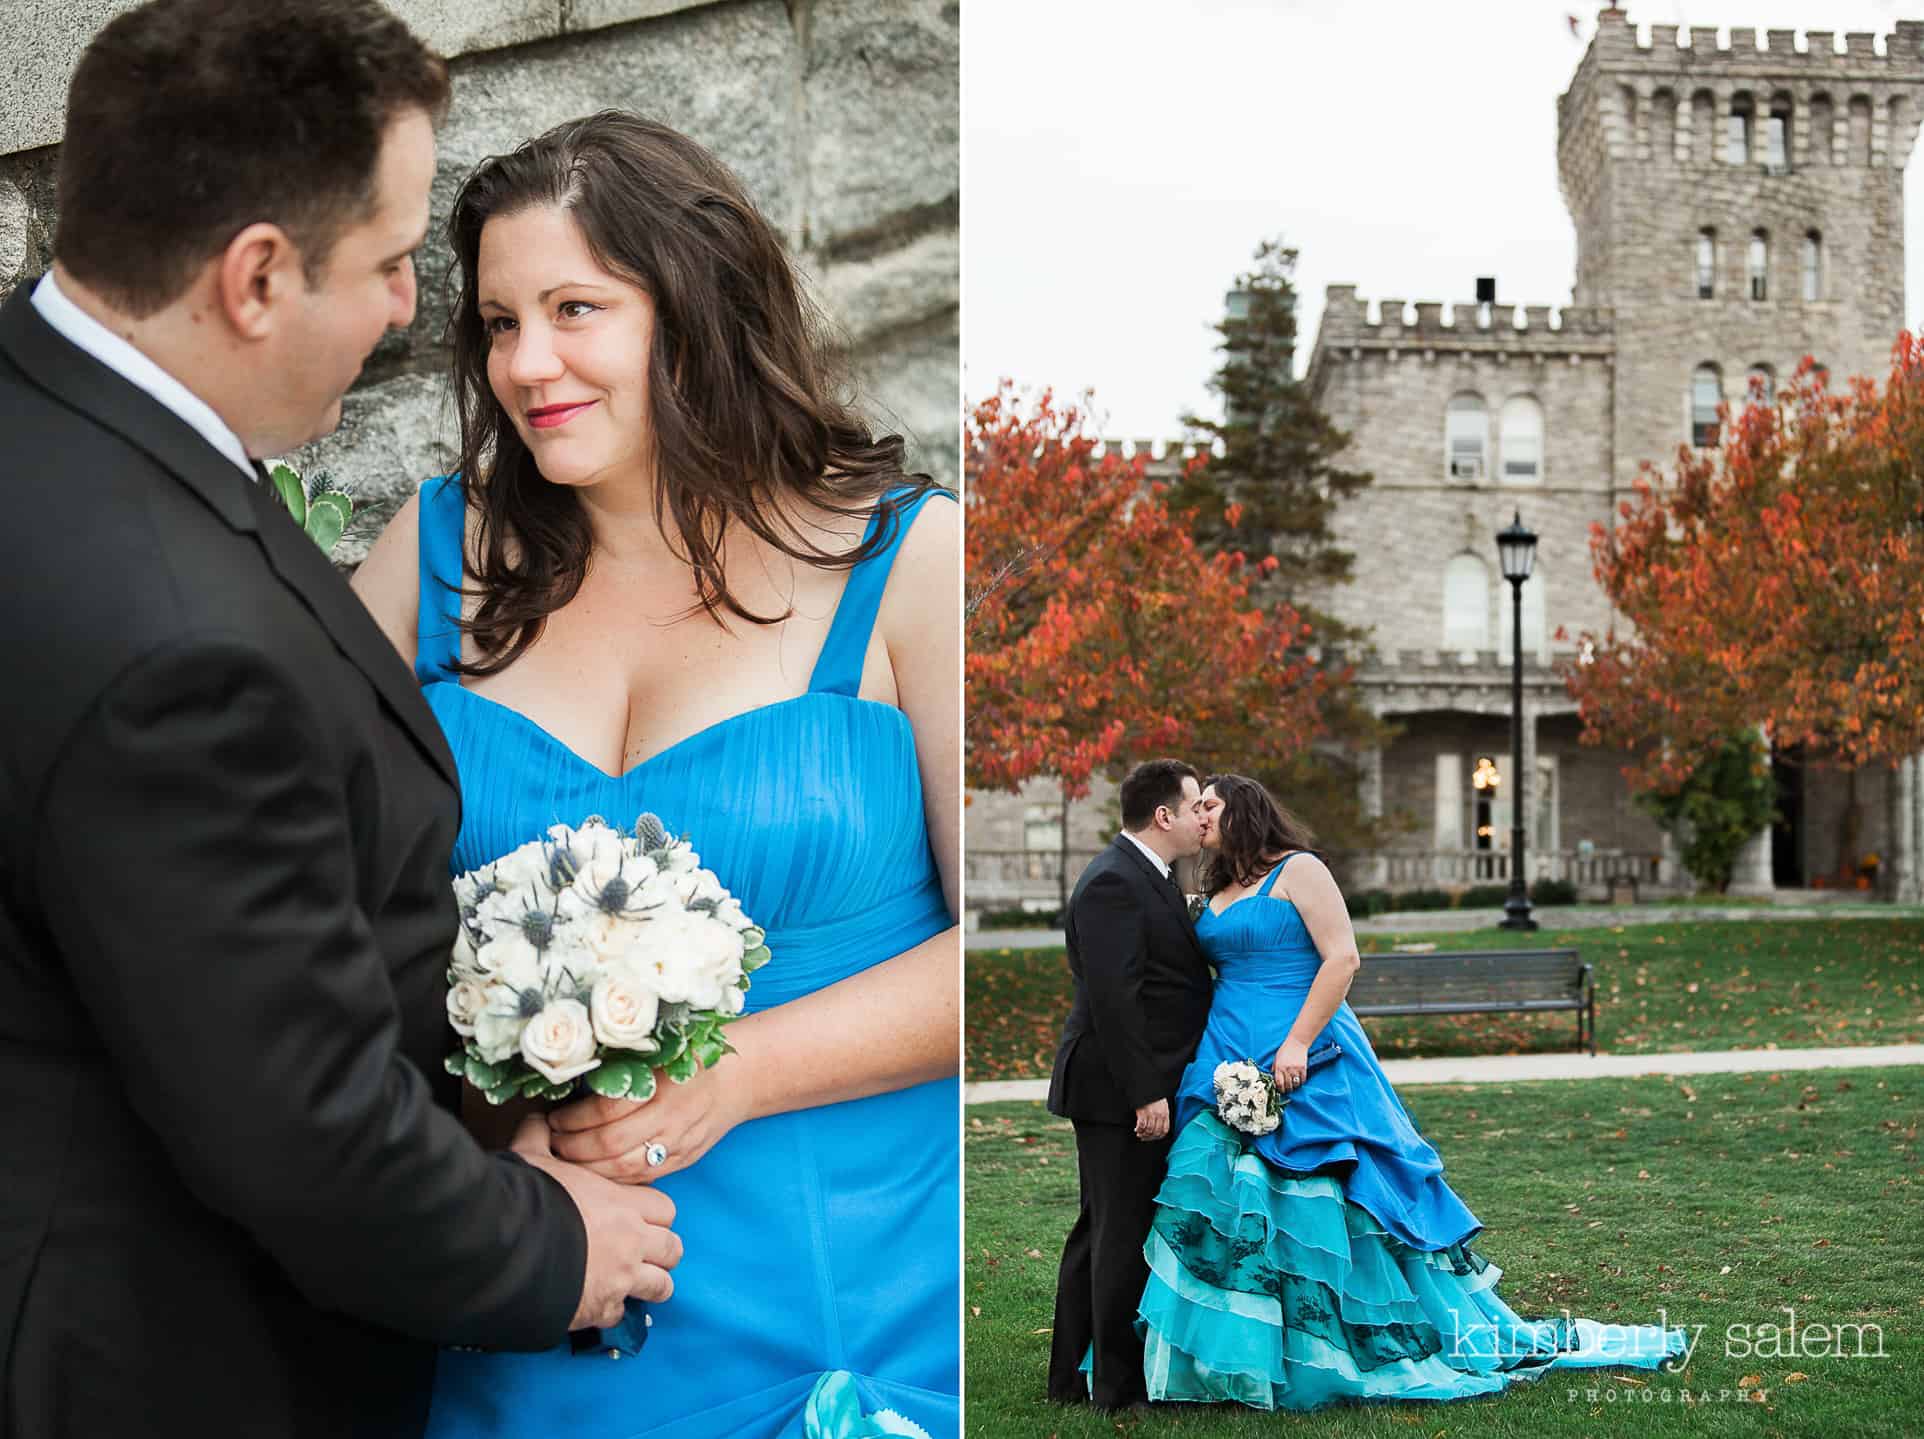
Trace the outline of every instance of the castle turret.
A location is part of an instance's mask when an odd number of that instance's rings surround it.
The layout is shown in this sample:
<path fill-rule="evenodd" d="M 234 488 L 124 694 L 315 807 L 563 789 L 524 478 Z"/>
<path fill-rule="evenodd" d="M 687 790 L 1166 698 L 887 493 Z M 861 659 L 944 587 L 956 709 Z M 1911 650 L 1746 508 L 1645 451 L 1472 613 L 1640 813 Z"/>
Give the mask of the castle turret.
<path fill-rule="evenodd" d="M 1680 443 L 1709 439 L 1707 416 L 1718 395 L 1741 405 L 1753 373 L 1781 385 L 1808 354 L 1837 376 L 1882 375 L 1903 320 L 1903 173 L 1924 108 L 1924 22 L 1899 22 L 1881 50 L 1873 35 L 1808 31 L 1800 49 L 1797 32 L 1734 27 L 1721 47 L 1714 29 L 1654 25 L 1644 42 L 1622 10 L 1603 10 L 1596 34 L 1558 108 L 1559 183 L 1579 238 L 1574 302 L 1612 311 L 1619 361 L 1613 420 L 1616 484 L 1628 485 L 1645 459 L 1666 463 Z"/>

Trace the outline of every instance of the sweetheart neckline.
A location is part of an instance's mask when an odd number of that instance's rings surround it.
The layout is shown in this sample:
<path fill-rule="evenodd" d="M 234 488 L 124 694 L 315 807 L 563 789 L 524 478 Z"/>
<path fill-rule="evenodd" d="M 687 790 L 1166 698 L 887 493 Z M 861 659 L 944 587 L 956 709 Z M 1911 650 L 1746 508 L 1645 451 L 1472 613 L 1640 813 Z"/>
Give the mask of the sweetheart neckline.
<path fill-rule="evenodd" d="M 1293 900 L 1271 894 L 1253 892 L 1239 898 L 1219 911 L 1205 904 L 1204 911 L 1212 917 L 1221 918 L 1237 907 L 1253 899 L 1263 899 L 1295 907 Z"/>
<path fill-rule="evenodd" d="M 448 680 L 435 680 L 422 689 L 445 689 L 477 701 L 511 717 L 530 729 L 571 760 L 610 783 L 620 783 L 675 752 L 734 724 L 809 700 L 836 700 L 857 705 L 873 706 L 891 713 L 907 726 L 907 716 L 899 707 L 880 701 L 826 691 L 810 690 L 798 695 L 752 707 L 708 724 L 640 760 L 619 773 L 612 773 L 585 757 L 530 716 L 499 701 Z"/>

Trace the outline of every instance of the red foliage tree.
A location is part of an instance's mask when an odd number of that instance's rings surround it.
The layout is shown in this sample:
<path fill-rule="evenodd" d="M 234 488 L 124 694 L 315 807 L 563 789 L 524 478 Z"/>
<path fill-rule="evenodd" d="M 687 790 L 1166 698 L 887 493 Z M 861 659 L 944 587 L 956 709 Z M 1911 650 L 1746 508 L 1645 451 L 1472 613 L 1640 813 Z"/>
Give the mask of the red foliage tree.
<path fill-rule="evenodd" d="M 1059 405 L 1048 391 L 1027 405 L 1007 382 L 972 411 L 966 437 L 967 656 L 965 663 L 967 778 L 974 788 L 1013 791 L 1037 777 L 1056 781 L 1066 802 L 1087 795 L 1093 775 L 1167 751 L 1209 761 L 1235 756 L 1248 767 L 1288 759 L 1318 735 L 1317 698 L 1327 682 L 1294 648 L 1308 633 L 1298 613 L 1284 606 L 1264 612 L 1249 595 L 1253 571 L 1240 554 L 1203 555 L 1195 543 L 1188 516 L 1169 511 L 1162 486 L 1145 480 L 1145 456 L 1100 455 L 1080 409 Z"/>
<path fill-rule="evenodd" d="M 1673 790 L 1726 736 L 1761 726 L 1775 747 L 1799 746 L 1849 772 L 1924 750 L 1924 362 L 1924 338 L 1899 339 L 1885 386 L 1860 377 L 1838 394 L 1808 357 L 1780 395 L 1756 393 L 1741 413 L 1722 412 L 1718 447 L 1680 450 L 1673 479 L 1646 466 L 1613 529 L 1592 526 L 1594 572 L 1622 621 L 1603 637 L 1587 636 L 1594 657 L 1565 667 L 1569 689 L 1580 705 L 1586 741 L 1628 747 L 1636 758 L 1628 773 L 1639 790 Z M 1844 863 L 1855 836 L 1846 831 Z"/>

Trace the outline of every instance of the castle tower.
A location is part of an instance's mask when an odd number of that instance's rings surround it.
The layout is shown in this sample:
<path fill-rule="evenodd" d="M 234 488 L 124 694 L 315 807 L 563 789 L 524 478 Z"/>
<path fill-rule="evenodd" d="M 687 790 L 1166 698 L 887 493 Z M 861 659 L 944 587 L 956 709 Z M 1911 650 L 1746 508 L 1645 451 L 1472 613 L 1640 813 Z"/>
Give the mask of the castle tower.
<path fill-rule="evenodd" d="M 1903 319 L 1903 174 L 1924 108 L 1924 22 L 1898 22 L 1881 55 L 1872 34 L 1850 33 L 1840 54 L 1832 33 L 1810 30 L 1800 52 L 1793 30 L 1769 30 L 1760 49 L 1755 29 L 1733 27 L 1725 49 L 1713 29 L 1693 27 L 1683 48 L 1677 26 L 1655 25 L 1645 46 L 1623 10 L 1603 10 L 1596 34 L 1557 110 L 1560 187 L 1578 234 L 1575 304 L 1612 311 L 1619 359 L 1612 414 L 1614 483 L 1626 488 L 1645 459 L 1668 467 L 1679 444 L 1702 439 L 1717 394 L 1741 406 L 1755 371 L 1783 384 L 1807 353 L 1826 366 L 1839 384 L 1853 374 L 1882 377 Z"/>

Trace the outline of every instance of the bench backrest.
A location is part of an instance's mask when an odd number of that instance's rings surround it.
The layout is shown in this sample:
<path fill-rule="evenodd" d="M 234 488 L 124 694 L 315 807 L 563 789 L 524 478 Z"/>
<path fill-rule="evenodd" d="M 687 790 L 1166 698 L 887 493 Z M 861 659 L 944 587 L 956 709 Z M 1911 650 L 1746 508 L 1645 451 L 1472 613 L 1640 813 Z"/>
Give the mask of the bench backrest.
<path fill-rule="evenodd" d="M 1582 986 L 1583 963 L 1575 949 L 1440 952 L 1422 955 L 1365 955 L 1348 994 L 1350 1004 L 1398 1003 L 1417 998 L 1478 1002 L 1567 996 Z"/>

